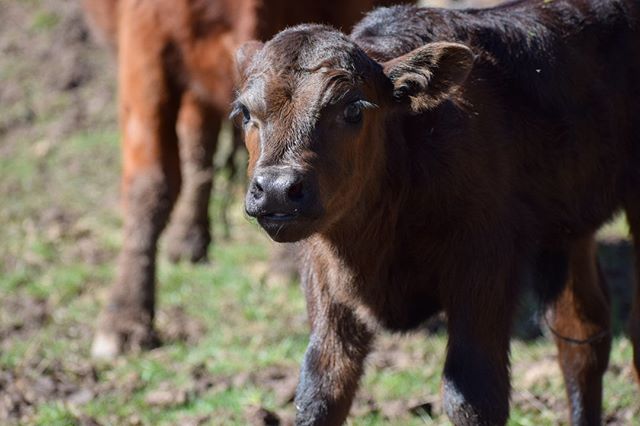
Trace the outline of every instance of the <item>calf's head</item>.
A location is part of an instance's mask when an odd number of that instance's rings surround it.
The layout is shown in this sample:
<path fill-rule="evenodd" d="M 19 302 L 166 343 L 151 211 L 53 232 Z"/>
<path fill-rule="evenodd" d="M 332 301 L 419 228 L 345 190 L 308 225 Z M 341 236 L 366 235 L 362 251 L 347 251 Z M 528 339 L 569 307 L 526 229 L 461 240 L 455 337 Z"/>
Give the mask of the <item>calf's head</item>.
<path fill-rule="evenodd" d="M 249 42 L 238 50 L 237 59 L 241 80 L 240 90 L 232 115 L 242 126 L 249 155 L 248 171 L 250 182 L 245 201 L 246 212 L 256 219 L 275 241 L 289 242 L 303 239 L 315 232 L 323 232 L 351 212 L 376 182 L 376 178 L 384 172 L 388 127 L 396 123 L 399 114 L 415 114 L 434 108 L 451 94 L 466 78 L 473 64 L 473 55 L 467 47 L 452 43 L 431 43 L 384 63 L 377 62 L 345 35 L 329 27 L 317 25 L 302 25 L 281 32 L 264 45 L 258 42 Z"/>

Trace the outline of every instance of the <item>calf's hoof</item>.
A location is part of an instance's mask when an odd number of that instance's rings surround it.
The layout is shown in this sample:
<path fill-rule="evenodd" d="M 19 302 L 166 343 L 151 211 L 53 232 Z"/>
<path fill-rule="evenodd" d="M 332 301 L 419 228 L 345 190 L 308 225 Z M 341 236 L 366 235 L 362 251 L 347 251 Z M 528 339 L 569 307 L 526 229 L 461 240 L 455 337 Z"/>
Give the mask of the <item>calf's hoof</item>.
<path fill-rule="evenodd" d="M 443 383 L 443 408 L 449 419 L 455 426 L 501 426 L 506 424 L 509 412 L 508 403 L 508 397 L 504 398 L 496 398 L 491 396 L 491 389 L 485 392 L 480 389 L 476 389 L 475 392 L 471 392 L 466 396 L 461 392 L 455 384 L 445 379 Z"/>
<path fill-rule="evenodd" d="M 211 241 L 211 237 L 208 229 L 201 227 L 189 227 L 181 225 L 176 225 L 169 230 L 167 238 L 167 243 L 168 257 L 171 262 L 176 263 L 182 260 L 186 260 L 195 263 L 203 262 L 207 261 L 207 250 Z"/>

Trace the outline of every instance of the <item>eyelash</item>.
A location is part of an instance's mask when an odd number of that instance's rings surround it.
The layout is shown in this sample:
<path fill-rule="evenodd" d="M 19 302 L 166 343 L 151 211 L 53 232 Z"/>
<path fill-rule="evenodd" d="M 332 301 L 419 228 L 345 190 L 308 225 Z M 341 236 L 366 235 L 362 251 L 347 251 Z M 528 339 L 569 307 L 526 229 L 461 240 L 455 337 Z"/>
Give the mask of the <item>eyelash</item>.
<path fill-rule="evenodd" d="M 251 116 L 249 111 L 247 107 L 243 104 L 239 102 L 235 102 L 229 117 L 232 121 L 237 122 L 242 117 L 242 125 L 245 126 L 251 121 Z"/>
<path fill-rule="evenodd" d="M 376 107 L 376 105 L 364 100 L 357 100 L 352 102 L 351 102 L 346 105 L 343 111 L 343 117 L 346 122 L 353 124 L 357 124 L 362 120 L 363 110 Z M 352 107 L 357 107 L 356 115 L 351 116 L 346 113 Z"/>
<path fill-rule="evenodd" d="M 374 104 L 365 100 L 357 100 L 351 103 L 358 104 L 359 107 L 364 110 L 367 109 L 377 108 L 377 105 Z"/>

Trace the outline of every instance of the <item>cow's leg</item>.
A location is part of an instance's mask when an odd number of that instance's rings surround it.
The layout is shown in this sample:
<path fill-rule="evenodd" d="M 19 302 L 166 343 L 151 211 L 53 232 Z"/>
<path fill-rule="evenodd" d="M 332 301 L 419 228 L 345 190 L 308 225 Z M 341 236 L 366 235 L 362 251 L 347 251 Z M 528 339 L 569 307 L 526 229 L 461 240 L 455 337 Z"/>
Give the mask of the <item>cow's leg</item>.
<path fill-rule="evenodd" d="M 192 92 L 186 92 L 183 97 L 178 120 L 178 131 L 182 172 L 182 188 L 176 207 L 172 215 L 171 224 L 167 233 L 167 246 L 169 257 L 173 262 L 184 259 L 194 262 L 206 260 L 208 246 L 211 241 L 210 224 L 208 207 L 213 183 L 213 160 L 221 124 L 222 114 L 198 100 Z"/>
<path fill-rule="evenodd" d="M 488 259 L 460 263 L 460 270 L 454 273 L 455 279 L 451 285 L 443 287 L 445 307 L 448 317 L 449 338 L 447 355 L 443 375 L 443 408 L 452 423 L 457 426 L 504 425 L 508 419 L 510 386 L 509 379 L 509 344 L 510 330 L 515 303 L 517 283 L 513 280 L 514 274 L 507 271 L 501 272 L 501 264 L 494 263 L 495 268 L 487 268 L 492 262 Z M 460 274 L 464 268 L 464 275 Z"/>
<path fill-rule="evenodd" d="M 602 377 L 608 364 L 611 343 L 610 326 L 610 309 L 607 289 L 596 256 L 596 243 L 593 235 L 571 243 L 569 250 L 569 274 L 565 288 L 551 308 L 550 322 L 559 354 L 559 361 L 565 381 L 570 406 L 571 424 L 576 425 L 601 425 L 602 385 Z"/>
<path fill-rule="evenodd" d="M 636 271 L 635 287 L 634 292 L 631 312 L 629 322 L 629 332 L 633 347 L 633 363 L 635 375 L 638 382 L 640 385 L 640 197 L 636 196 L 634 200 L 626 205 L 626 212 L 634 242 L 635 267 Z"/>
<path fill-rule="evenodd" d="M 231 232 L 231 226 L 228 217 L 228 212 L 232 202 L 234 189 L 238 175 L 238 168 L 236 162 L 237 161 L 236 157 L 238 152 L 244 149 L 244 142 L 242 132 L 237 126 L 233 126 L 230 150 L 224 162 L 223 169 L 227 174 L 228 178 L 227 183 L 221 195 L 220 215 L 225 239 L 230 238 Z"/>
<path fill-rule="evenodd" d="M 100 315 L 91 353 L 97 357 L 111 357 L 128 348 L 148 347 L 156 342 L 153 324 L 155 296 L 155 264 L 157 241 L 168 218 L 180 186 L 179 159 L 175 127 L 179 102 L 179 95 L 164 71 L 163 50 L 159 36 L 154 35 L 155 27 L 144 12 L 144 4 L 131 2 L 121 9 L 119 64 L 119 91 L 123 157 L 123 173 L 122 190 L 124 213 L 124 236 L 117 266 L 116 278 L 109 290 L 107 303 Z"/>
<path fill-rule="evenodd" d="M 363 362 L 370 349 L 372 335 L 365 325 L 359 321 L 351 310 L 342 305 L 334 303 L 329 295 L 316 288 L 307 288 L 307 304 L 312 330 L 309 344 L 305 354 L 295 398 L 295 405 L 297 410 L 296 425 L 322 425 L 327 426 L 343 424 L 349 411 L 358 383 L 363 371 Z"/>

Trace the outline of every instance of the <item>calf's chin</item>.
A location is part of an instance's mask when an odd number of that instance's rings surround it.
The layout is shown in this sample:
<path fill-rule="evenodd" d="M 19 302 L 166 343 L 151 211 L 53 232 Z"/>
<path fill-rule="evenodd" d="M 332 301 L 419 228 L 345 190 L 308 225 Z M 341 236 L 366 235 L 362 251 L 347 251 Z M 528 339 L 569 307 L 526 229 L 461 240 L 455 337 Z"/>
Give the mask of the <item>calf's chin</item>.
<path fill-rule="evenodd" d="M 276 220 L 260 217 L 257 220 L 261 227 L 266 231 L 270 238 L 276 242 L 283 243 L 291 243 L 303 240 L 312 235 L 316 230 L 315 221 L 311 219 L 299 218 L 288 220 Z"/>

